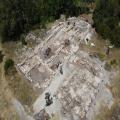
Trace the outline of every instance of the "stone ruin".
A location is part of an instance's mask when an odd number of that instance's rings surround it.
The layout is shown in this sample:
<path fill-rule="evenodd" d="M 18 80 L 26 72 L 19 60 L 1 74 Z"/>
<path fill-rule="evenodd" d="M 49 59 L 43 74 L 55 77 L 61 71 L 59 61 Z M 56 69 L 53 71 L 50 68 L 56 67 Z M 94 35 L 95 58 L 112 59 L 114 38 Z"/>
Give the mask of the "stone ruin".
<path fill-rule="evenodd" d="M 105 84 L 108 82 L 108 78 L 107 73 L 104 69 L 103 64 L 97 57 L 92 57 L 87 53 L 80 50 L 80 44 L 87 44 L 88 41 L 91 41 L 95 33 L 93 29 L 90 24 L 80 18 L 73 17 L 68 19 L 67 21 L 61 21 L 63 22 L 56 21 L 50 30 L 47 31 L 47 35 L 44 41 L 37 45 L 31 54 L 25 57 L 18 65 L 19 70 L 33 83 L 34 87 L 38 88 L 43 92 L 40 96 L 36 101 L 33 106 L 34 112 L 36 113 L 43 109 L 45 109 L 47 113 L 51 116 L 51 114 L 58 114 L 62 120 L 79 120 L 83 119 L 87 120 L 90 118 L 89 111 L 91 114 L 95 111 L 91 111 L 94 109 L 100 91 L 105 88 Z M 49 92 L 53 99 L 50 105 L 46 107 L 45 93 Z"/>
<path fill-rule="evenodd" d="M 27 51 L 27 54 L 23 53 L 25 55 L 21 61 L 22 62 L 18 64 L 18 66 L 21 72 L 32 82 L 38 86 L 43 88 L 42 82 L 46 81 L 46 85 L 44 85 L 45 89 L 49 84 L 51 82 L 47 79 L 50 79 L 55 73 L 59 66 L 64 60 L 64 58 L 73 52 L 78 50 L 79 48 L 79 44 L 81 43 L 85 43 L 88 38 L 90 40 L 94 33 L 94 29 L 92 29 L 91 25 L 88 23 L 80 19 L 76 18 L 72 17 L 74 18 L 69 18 L 67 21 L 63 22 L 58 22 L 58 20 L 48 32 L 47 30 L 47 35 L 45 39 L 45 40 L 35 47 L 35 49 L 30 51 L 31 52 Z M 27 37 L 26 37 L 27 39 L 29 38 Z M 40 83 L 41 85 L 38 84 Z M 47 82 L 48 80 L 48 84 Z"/>

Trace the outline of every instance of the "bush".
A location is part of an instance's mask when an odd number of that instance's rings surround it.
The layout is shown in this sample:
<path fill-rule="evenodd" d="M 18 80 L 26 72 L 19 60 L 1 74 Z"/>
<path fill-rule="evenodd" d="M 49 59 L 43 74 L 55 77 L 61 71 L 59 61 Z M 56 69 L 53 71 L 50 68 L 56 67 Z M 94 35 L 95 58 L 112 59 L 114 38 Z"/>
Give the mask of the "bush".
<path fill-rule="evenodd" d="M 101 53 L 97 53 L 98 57 L 101 61 L 104 61 L 105 59 L 105 54 Z"/>
<path fill-rule="evenodd" d="M 110 64 L 113 65 L 117 65 L 117 60 L 114 59 L 110 61 Z"/>
<path fill-rule="evenodd" d="M 104 68 L 106 69 L 104 70 L 110 71 L 111 69 L 111 65 L 107 62 L 106 61 Z"/>
<path fill-rule="evenodd" d="M 3 60 L 4 55 L 3 54 L 1 50 L 0 53 L 0 64 Z"/>
<path fill-rule="evenodd" d="M 27 45 L 27 42 L 25 40 L 25 35 L 23 33 L 20 38 L 20 39 L 22 43 L 22 45 Z"/>
<path fill-rule="evenodd" d="M 14 61 L 11 59 L 7 59 L 5 62 L 4 67 L 5 73 L 8 73 L 9 70 L 13 68 L 14 64 Z"/>

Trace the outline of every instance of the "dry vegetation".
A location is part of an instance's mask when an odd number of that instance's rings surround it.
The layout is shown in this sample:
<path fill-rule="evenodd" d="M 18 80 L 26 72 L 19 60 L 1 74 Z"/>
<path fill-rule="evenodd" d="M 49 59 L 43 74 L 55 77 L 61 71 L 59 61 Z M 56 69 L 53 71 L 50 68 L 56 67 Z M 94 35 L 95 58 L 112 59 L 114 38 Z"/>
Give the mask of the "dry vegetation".
<path fill-rule="evenodd" d="M 12 68 L 15 70 L 10 70 L 9 74 L 5 74 L 7 75 L 5 76 L 7 83 L 8 81 L 8 86 L 9 86 L 12 92 L 19 101 L 24 105 L 26 105 L 31 106 L 34 101 L 35 100 L 37 96 L 35 90 L 33 89 L 31 84 L 26 80 L 20 77 L 20 76 L 15 69 L 16 68 Z"/>
<path fill-rule="evenodd" d="M 12 92 L 15 97 L 19 100 L 20 100 L 21 103 L 25 105 L 31 106 L 35 99 L 36 99 L 37 95 L 37 93 L 35 89 L 34 90 L 30 82 L 22 77 L 18 72 L 15 67 L 15 66 L 14 64 L 13 68 L 10 69 L 8 73 L 9 74 L 5 74 L 5 78 L 8 84 L 8 85 Z M 8 47 L 5 43 L 3 46 L 3 49 L 7 58 L 12 58 L 14 61 L 16 58 L 15 51 L 17 46 L 21 43 L 15 42 L 10 42 Z"/>
<path fill-rule="evenodd" d="M 4 65 L 0 64 L 0 120 L 12 120 L 10 119 L 15 120 L 19 120 L 19 118 L 15 110 L 12 106 L 11 103 L 12 96 L 11 91 L 10 91 L 8 86 L 3 76 L 3 66 Z"/>
<path fill-rule="evenodd" d="M 105 51 L 106 46 L 109 44 L 108 41 L 103 40 L 100 36 L 96 36 L 93 40 L 93 42 L 95 45 L 95 47 L 83 46 L 82 47 L 83 50 L 89 52 L 89 53 L 93 53 L 97 54 L 101 61 L 105 61 L 106 63 L 105 68 L 110 71 L 109 72 L 113 73 L 110 75 L 112 75 L 111 86 L 109 86 L 110 89 L 113 95 L 114 99 L 114 103 L 112 107 L 110 108 L 112 109 L 110 109 L 105 106 L 101 106 L 100 112 L 95 118 L 95 120 L 120 120 L 120 49 L 116 48 L 114 48 L 110 49 L 110 55 L 108 56 L 106 56 Z M 115 75 L 116 74 L 118 75 Z"/>
<path fill-rule="evenodd" d="M 112 77 L 111 82 L 111 86 L 110 84 L 109 88 L 111 91 L 113 95 L 114 99 L 114 103 L 111 108 L 112 109 L 110 109 L 105 106 L 101 106 L 100 113 L 96 116 L 95 120 L 120 120 L 120 49 L 114 48 L 113 47 L 110 51 L 110 55 L 109 56 L 105 56 L 104 51 L 105 51 L 104 46 L 105 46 L 105 42 L 101 42 L 100 44 L 100 41 L 97 41 L 97 43 L 98 45 L 96 46 L 100 46 L 95 50 L 99 53 L 105 57 L 102 57 L 102 60 L 105 60 L 108 66 L 109 66 L 109 70 L 111 73 Z"/>
<path fill-rule="evenodd" d="M 111 90 L 113 94 L 113 96 L 115 99 L 114 98 L 114 103 L 111 108 L 112 109 L 107 108 L 106 106 L 102 106 L 100 112 L 96 117 L 96 120 L 120 120 L 120 75 L 118 79 L 117 77 L 117 79 L 113 81 L 113 83 L 111 87 Z"/>
<path fill-rule="evenodd" d="M 37 92 L 33 88 L 29 82 L 23 78 L 21 76 L 16 69 L 14 65 L 11 69 L 10 68 L 7 74 L 5 74 L 4 67 L 4 62 L 7 59 L 5 58 L 10 58 L 15 59 L 15 54 L 14 54 L 16 47 L 15 48 L 16 43 L 10 43 L 9 46 L 3 45 L 1 49 L 1 46 L 0 49 L 4 51 L 4 56 L 5 54 L 4 61 L 1 64 L 0 62 L 0 120 L 19 120 L 19 118 L 17 114 L 15 109 L 13 107 L 11 103 L 11 100 L 15 98 L 16 98 L 24 105 L 28 105 L 29 108 L 31 108 L 32 103 L 33 103 L 37 96 Z"/>

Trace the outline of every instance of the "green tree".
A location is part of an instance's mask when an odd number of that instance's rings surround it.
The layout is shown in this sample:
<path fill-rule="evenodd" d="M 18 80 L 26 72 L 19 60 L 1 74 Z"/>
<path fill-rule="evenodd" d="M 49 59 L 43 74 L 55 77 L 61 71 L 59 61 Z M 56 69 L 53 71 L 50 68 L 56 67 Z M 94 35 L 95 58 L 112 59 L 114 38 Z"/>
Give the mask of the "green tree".
<path fill-rule="evenodd" d="M 27 32 L 33 24 L 37 23 L 38 21 L 39 23 L 39 12 L 37 10 L 36 0 L 29 0 L 31 1 L 27 0 L 1 0 L 0 3 L 1 1 L 0 13 L 1 17 L 0 18 L 0 24 L 2 27 L 1 36 L 2 34 L 2 38 L 3 42 L 5 40 L 10 40 L 17 39 L 19 37 L 22 32 Z"/>
<path fill-rule="evenodd" d="M 76 6 L 75 2 L 76 0 L 37 0 L 0 0 L 0 31 L 3 43 L 5 41 L 15 40 L 20 39 L 21 34 L 23 34 L 27 32 L 31 29 L 33 25 L 40 23 L 42 27 L 43 26 L 44 26 L 46 22 L 48 22 L 59 18 L 61 14 L 65 14 L 67 16 L 76 16 L 80 14 L 81 13 L 88 11 L 88 9 L 83 7 Z M 86 2 L 88 2 L 87 0 Z"/>
<path fill-rule="evenodd" d="M 97 0 L 96 6 L 93 16 L 94 22 L 94 26 L 95 26 L 98 33 L 103 36 L 104 39 L 109 39 L 113 45 L 114 44 L 116 47 L 120 47 L 120 28 L 119 24 L 120 20 L 120 0 Z"/>
<path fill-rule="evenodd" d="M 11 71 L 14 65 L 14 61 L 11 59 L 7 59 L 5 62 L 4 67 L 5 73 L 9 73 L 8 72 L 11 68 Z"/>

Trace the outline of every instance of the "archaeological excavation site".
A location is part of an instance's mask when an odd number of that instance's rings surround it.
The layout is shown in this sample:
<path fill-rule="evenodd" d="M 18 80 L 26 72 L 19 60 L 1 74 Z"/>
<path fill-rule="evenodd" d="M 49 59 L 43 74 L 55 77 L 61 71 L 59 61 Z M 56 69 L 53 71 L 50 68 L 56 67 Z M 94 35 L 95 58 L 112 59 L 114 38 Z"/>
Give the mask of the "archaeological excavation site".
<path fill-rule="evenodd" d="M 53 115 L 58 117 L 54 120 L 92 120 L 97 112 L 99 107 L 101 103 L 105 103 L 109 107 L 112 105 L 113 101 L 112 95 L 106 85 L 109 85 L 109 75 L 104 66 L 106 64 L 100 60 L 97 54 L 92 54 L 89 52 L 83 50 L 81 46 L 85 46 L 96 47 L 93 40 L 96 35 L 96 33 L 90 22 L 86 21 L 83 17 L 71 17 L 66 20 L 56 20 L 50 29 L 47 30 L 45 37 L 44 36 L 42 41 L 41 38 L 35 36 L 32 32 L 28 34 L 26 38 L 27 40 L 32 39 L 38 42 L 37 43 L 34 48 L 23 51 L 21 56 L 19 56 L 19 61 L 17 64 L 18 69 L 25 78 L 32 83 L 33 87 L 38 89 L 39 92 L 39 96 L 32 105 L 33 109 L 33 120 L 52 120 Z"/>
<path fill-rule="evenodd" d="M 0 120 L 120 120 L 120 0 L 0 0 Z"/>

